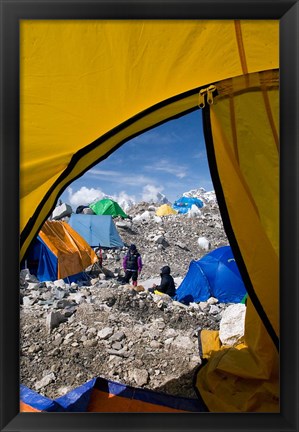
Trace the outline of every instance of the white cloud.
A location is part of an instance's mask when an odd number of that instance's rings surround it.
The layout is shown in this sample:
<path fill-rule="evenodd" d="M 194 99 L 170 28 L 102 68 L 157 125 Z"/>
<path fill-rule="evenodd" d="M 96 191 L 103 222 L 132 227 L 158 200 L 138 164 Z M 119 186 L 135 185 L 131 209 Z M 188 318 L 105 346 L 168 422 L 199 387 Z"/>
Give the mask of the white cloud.
<path fill-rule="evenodd" d="M 194 153 L 193 157 L 194 159 L 198 159 L 202 161 L 207 161 L 207 155 L 205 151 L 203 150 L 202 149 L 201 151 Z"/>
<path fill-rule="evenodd" d="M 162 192 L 164 188 L 162 187 L 158 187 L 149 184 L 144 187 L 143 186 L 142 201 L 151 202 L 158 202 Z"/>
<path fill-rule="evenodd" d="M 87 174 L 92 176 L 96 176 L 111 177 L 119 176 L 119 171 L 111 170 L 106 170 L 100 169 L 96 168 L 98 169 L 90 169 Z"/>
<path fill-rule="evenodd" d="M 70 186 L 67 190 L 69 202 L 75 209 L 80 205 L 88 205 L 93 202 L 102 199 L 109 196 L 99 189 L 92 188 L 88 188 L 84 186 L 79 189 L 78 191 L 74 192 Z M 121 191 L 119 194 L 115 194 L 109 197 L 120 204 L 121 207 L 128 207 L 128 205 L 131 205 L 136 202 L 135 196 L 128 195 L 125 191 Z"/>
<path fill-rule="evenodd" d="M 82 187 L 77 191 L 73 193 L 73 189 L 71 187 L 67 189 L 69 200 L 69 201 L 72 206 L 76 207 L 80 205 L 88 205 L 95 200 L 103 199 L 102 198 L 106 195 L 99 189 Z"/>
<path fill-rule="evenodd" d="M 169 160 L 163 159 L 155 163 L 154 163 L 150 166 L 148 165 L 145 167 L 147 170 L 158 171 L 174 175 L 178 178 L 183 178 L 187 176 L 187 167 L 184 165 L 179 164 L 175 164 Z"/>
<path fill-rule="evenodd" d="M 125 191 L 121 191 L 118 195 L 114 195 L 113 194 L 112 199 L 118 202 L 121 201 L 135 201 L 136 199 L 134 195 L 128 195 Z"/>
<path fill-rule="evenodd" d="M 143 175 L 135 174 L 133 170 L 131 175 L 128 175 L 128 169 L 125 174 L 121 171 L 105 170 L 96 169 L 92 169 L 87 173 L 93 177 L 99 177 L 99 180 L 105 181 L 109 181 L 111 183 L 119 183 L 124 185 L 133 186 L 143 184 L 147 184 L 152 181 L 152 179 Z"/>

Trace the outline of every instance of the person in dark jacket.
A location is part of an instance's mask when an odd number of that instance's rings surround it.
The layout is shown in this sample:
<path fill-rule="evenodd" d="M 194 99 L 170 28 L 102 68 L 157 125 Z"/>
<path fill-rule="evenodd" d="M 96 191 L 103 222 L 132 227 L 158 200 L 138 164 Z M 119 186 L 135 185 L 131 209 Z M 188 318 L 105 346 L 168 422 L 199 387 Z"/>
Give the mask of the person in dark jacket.
<path fill-rule="evenodd" d="M 136 247 L 134 244 L 131 244 L 128 252 L 124 258 L 123 263 L 123 267 L 125 271 L 125 274 L 123 282 L 125 283 L 129 283 L 129 282 L 132 277 L 132 282 L 134 286 L 137 286 L 137 280 L 138 276 L 141 272 L 142 268 L 142 261 L 141 256 Z"/>
<path fill-rule="evenodd" d="M 153 284 L 153 287 L 148 291 L 153 292 L 158 294 L 161 293 L 166 294 L 170 296 L 170 297 L 174 297 L 176 292 L 175 289 L 175 285 L 174 280 L 170 273 L 171 273 L 170 267 L 169 266 L 165 266 L 161 268 L 161 272 L 160 274 L 161 278 L 161 282 L 160 285 Z"/>

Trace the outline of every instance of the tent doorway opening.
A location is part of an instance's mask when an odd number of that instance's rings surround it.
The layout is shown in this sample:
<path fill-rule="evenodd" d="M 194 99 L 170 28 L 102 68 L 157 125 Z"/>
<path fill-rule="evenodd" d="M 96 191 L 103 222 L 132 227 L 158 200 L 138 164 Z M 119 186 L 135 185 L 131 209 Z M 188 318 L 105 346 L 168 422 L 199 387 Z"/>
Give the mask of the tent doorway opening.
<path fill-rule="evenodd" d="M 57 208 L 69 206 L 74 214 L 62 214 L 61 219 L 69 224 L 74 216 L 81 216 L 87 220 L 101 216 L 91 211 L 96 202 L 109 199 L 116 202 L 129 218 L 120 213 L 112 214 L 112 221 L 123 244 L 111 248 L 104 244 L 89 243 L 94 250 L 100 245 L 103 260 L 101 268 L 92 267 L 87 269 L 91 278 L 83 297 L 78 300 L 78 305 L 73 320 L 89 330 L 100 324 L 97 335 L 84 334 L 70 349 L 74 351 L 68 359 L 78 373 L 73 385 L 79 385 L 96 376 L 119 382 L 124 385 L 139 386 L 178 397 L 197 398 L 192 382 L 196 370 L 200 363 L 198 336 L 201 328 L 218 331 L 221 314 L 228 306 L 215 300 L 213 316 L 207 313 L 212 304 L 204 303 L 213 296 L 205 292 L 200 300 L 194 297 L 194 289 L 179 298 L 175 307 L 171 305 L 173 301 L 157 294 L 149 295 L 143 294 L 154 284 L 161 285 L 160 275 L 162 266 L 169 265 L 177 290 L 182 285 L 192 261 L 197 261 L 214 250 L 229 245 L 228 240 L 224 231 L 209 169 L 202 126 L 202 111 L 196 110 L 188 115 L 172 120 L 129 141 L 70 185 L 57 200 L 57 206 L 50 218 L 56 220 Z M 130 244 L 135 244 L 141 256 L 143 266 L 135 288 L 130 280 L 128 284 L 119 284 L 125 273 L 122 264 Z M 78 345 L 90 340 L 107 348 L 103 357 L 97 349 L 92 360 L 88 355 L 88 348 L 78 351 Z M 53 382 L 48 388 L 46 395 L 56 399 L 64 387 Z M 108 329 L 113 333 L 106 338 L 101 334 Z M 57 365 L 64 361 L 62 355 L 56 357 Z M 61 331 L 53 329 L 56 338 Z M 79 292 L 73 283 L 73 291 Z M 201 309 L 196 303 L 202 303 Z M 67 321 L 63 326 L 68 327 Z"/>

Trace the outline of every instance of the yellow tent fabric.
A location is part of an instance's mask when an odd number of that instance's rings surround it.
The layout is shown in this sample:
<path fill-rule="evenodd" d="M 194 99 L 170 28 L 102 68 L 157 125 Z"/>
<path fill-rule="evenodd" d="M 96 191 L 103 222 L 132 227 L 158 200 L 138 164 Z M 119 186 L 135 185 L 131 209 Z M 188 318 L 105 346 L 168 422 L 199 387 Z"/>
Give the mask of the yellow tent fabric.
<path fill-rule="evenodd" d="M 162 204 L 156 211 L 156 215 L 159 216 L 164 216 L 173 214 L 177 214 L 177 212 L 170 206 L 166 204 Z"/>
<path fill-rule="evenodd" d="M 99 261 L 94 251 L 80 235 L 74 230 L 71 227 L 68 223 L 61 221 L 46 221 L 39 233 L 39 235 L 44 242 L 51 251 L 58 258 L 58 278 L 62 279 L 70 275 L 78 274 L 97 261 Z"/>
<path fill-rule="evenodd" d="M 22 20 L 20 27 L 20 209 L 21 259 L 46 218 L 51 213 L 57 198 L 64 188 L 94 164 L 106 157 L 129 139 L 162 122 L 195 109 L 205 101 L 204 116 L 207 135 L 212 135 L 207 146 L 215 190 L 232 247 L 248 289 L 249 298 L 246 319 L 245 347 L 216 351 L 197 375 L 197 387 L 210 411 L 278 411 L 278 358 L 277 349 L 279 333 L 278 294 L 278 257 L 279 253 L 278 230 L 278 111 L 279 21 L 202 20 L 66 21 Z M 215 102 L 209 109 L 207 100 L 213 97 Z M 203 91 L 211 85 L 215 85 L 215 91 Z"/>
<path fill-rule="evenodd" d="M 211 411 L 252 412 L 274 412 L 279 410 L 278 366 L 279 362 L 277 349 L 279 333 L 279 276 L 278 271 L 279 239 L 279 179 L 278 128 L 278 71 L 268 71 L 235 78 L 215 84 L 218 92 L 217 102 L 210 109 L 214 152 L 230 226 L 226 226 L 227 231 L 232 231 L 230 238 L 233 243 L 237 241 L 237 248 L 240 254 L 238 264 L 244 265 L 242 276 L 247 272 L 250 276 L 247 285 L 249 296 L 246 315 L 245 330 L 246 345 L 223 351 L 211 356 L 212 360 L 198 373 L 197 384 Z M 228 394 L 228 398 L 221 398 L 220 394 Z M 250 398 L 247 391 L 250 382 Z"/>

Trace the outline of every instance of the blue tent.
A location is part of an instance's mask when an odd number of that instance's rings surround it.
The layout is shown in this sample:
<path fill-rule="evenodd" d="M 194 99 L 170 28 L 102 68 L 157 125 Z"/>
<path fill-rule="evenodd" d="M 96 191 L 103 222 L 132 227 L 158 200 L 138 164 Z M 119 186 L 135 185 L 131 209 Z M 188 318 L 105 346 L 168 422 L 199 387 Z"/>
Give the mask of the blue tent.
<path fill-rule="evenodd" d="M 119 235 L 111 215 L 99 215 L 77 214 L 72 214 L 69 220 L 70 225 L 80 236 L 84 238 L 91 247 L 95 247 L 100 246 L 104 248 L 120 248 L 124 246 L 124 244 Z"/>
<path fill-rule="evenodd" d="M 230 246 L 223 246 L 209 253 L 197 261 L 192 260 L 190 264 L 189 269 L 184 279 L 176 292 L 175 300 L 185 303 L 205 301 L 211 297 L 216 297 L 220 303 L 238 303 L 242 301 L 246 293 L 245 287 L 233 255 Z"/>
<path fill-rule="evenodd" d="M 97 261 L 97 257 L 92 248 L 87 244 L 85 240 L 66 223 L 61 221 L 46 221 L 39 232 L 39 234 L 29 248 L 25 258 L 21 264 L 22 268 L 28 268 L 31 274 L 35 274 L 40 281 L 54 281 L 58 279 L 63 279 L 69 282 L 88 279 L 87 275 L 83 271 Z"/>
<path fill-rule="evenodd" d="M 49 281 L 54 281 L 60 278 L 58 273 L 59 259 L 50 249 L 44 242 L 40 236 L 37 236 L 32 245 L 29 249 L 25 260 L 22 261 L 21 266 L 23 268 L 27 267 L 30 271 L 30 273 L 35 275 L 40 282 Z M 83 271 L 76 273 L 77 274 L 70 274 L 63 278 L 67 283 L 89 280 L 87 274 Z M 68 272 L 72 273 L 72 271 Z"/>
<path fill-rule="evenodd" d="M 202 208 L 203 206 L 203 202 L 199 199 L 198 198 L 186 197 L 183 196 L 174 202 L 172 207 L 179 213 L 183 213 L 182 214 L 186 213 L 191 209 L 192 205 L 196 205 L 198 208 Z"/>

